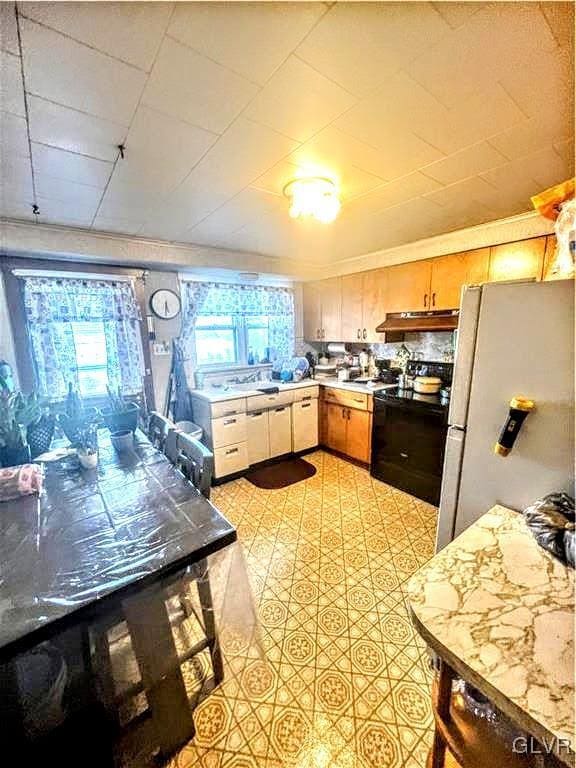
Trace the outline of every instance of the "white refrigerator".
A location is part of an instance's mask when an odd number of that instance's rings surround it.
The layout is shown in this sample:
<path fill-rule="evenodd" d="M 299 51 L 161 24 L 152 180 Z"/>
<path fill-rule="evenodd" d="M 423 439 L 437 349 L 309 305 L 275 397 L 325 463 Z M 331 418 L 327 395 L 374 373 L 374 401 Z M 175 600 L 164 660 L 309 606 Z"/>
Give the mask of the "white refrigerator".
<path fill-rule="evenodd" d="M 541 496 L 554 491 L 574 492 L 574 281 L 564 280 L 547 282 L 516 282 L 487 284 L 463 289 L 441 493 L 437 539 L 437 552 L 497 503 L 520 511 Z M 510 401 L 516 394 L 535 400 L 535 409 L 528 415 L 508 457 L 497 456 L 493 450 L 508 414 Z"/>

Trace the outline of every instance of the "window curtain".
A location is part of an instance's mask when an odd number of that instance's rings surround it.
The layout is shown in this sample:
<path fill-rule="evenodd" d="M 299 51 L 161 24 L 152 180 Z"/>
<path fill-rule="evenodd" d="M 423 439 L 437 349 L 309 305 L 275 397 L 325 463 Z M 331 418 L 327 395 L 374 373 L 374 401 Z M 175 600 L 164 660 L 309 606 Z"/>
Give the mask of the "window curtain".
<path fill-rule="evenodd" d="M 182 341 L 184 349 L 190 350 L 193 344 L 195 322 L 199 316 L 224 315 L 231 315 L 235 317 L 267 316 L 269 321 L 269 344 L 274 352 L 275 358 L 291 358 L 294 353 L 294 295 L 292 290 L 279 287 L 226 284 L 189 281 L 185 284 Z"/>
<path fill-rule="evenodd" d="M 114 389 L 120 389 L 123 394 L 134 394 L 142 391 L 143 385 L 144 364 L 139 322 L 141 318 L 133 287 L 130 282 L 30 277 L 24 279 L 24 305 L 40 395 L 55 399 L 65 397 L 70 382 L 77 390 L 79 386 L 76 353 L 71 323 L 85 321 L 99 321 L 103 323 L 106 345 L 108 383 Z"/>

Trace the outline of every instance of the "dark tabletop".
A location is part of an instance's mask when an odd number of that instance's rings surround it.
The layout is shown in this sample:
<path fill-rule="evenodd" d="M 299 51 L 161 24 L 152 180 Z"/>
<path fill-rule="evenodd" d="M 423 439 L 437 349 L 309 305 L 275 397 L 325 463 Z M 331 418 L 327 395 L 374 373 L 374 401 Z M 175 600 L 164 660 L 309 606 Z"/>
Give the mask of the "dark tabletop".
<path fill-rule="evenodd" d="M 99 433 L 99 461 L 97 470 L 80 469 L 76 456 L 46 465 L 43 494 L 0 503 L 0 656 L 5 659 L 36 644 L 97 610 L 105 610 L 107 604 L 187 565 L 194 563 L 234 542 L 237 532 L 211 503 L 186 481 L 176 468 L 138 432 L 133 452 L 119 456 L 111 446 L 106 431 Z"/>

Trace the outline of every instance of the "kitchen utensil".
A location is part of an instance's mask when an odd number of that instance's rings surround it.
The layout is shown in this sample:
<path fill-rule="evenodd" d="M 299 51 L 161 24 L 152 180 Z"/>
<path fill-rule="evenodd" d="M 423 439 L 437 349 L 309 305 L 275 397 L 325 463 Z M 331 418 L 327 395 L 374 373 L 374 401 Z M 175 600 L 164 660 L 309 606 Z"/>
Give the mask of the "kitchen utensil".
<path fill-rule="evenodd" d="M 110 436 L 112 445 L 118 453 L 123 453 L 133 448 L 134 440 L 134 433 L 130 430 L 117 430 L 119 431 L 112 432 Z"/>
<path fill-rule="evenodd" d="M 413 388 L 416 393 L 423 394 L 436 394 L 439 392 L 442 385 L 442 381 L 439 377 L 425 376 L 417 376 L 414 380 L 414 384 Z"/>
<path fill-rule="evenodd" d="M 338 371 L 337 375 L 338 381 L 349 381 L 350 376 L 348 368 L 340 368 Z"/>

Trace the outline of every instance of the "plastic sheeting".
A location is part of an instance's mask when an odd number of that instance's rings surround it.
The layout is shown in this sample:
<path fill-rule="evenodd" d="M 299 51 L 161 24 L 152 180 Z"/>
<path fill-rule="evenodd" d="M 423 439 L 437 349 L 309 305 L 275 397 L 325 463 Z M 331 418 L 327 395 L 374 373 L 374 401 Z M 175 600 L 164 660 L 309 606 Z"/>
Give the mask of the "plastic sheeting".
<path fill-rule="evenodd" d="M 74 458 L 47 465 L 43 495 L 0 503 L 0 677 L 3 715 L 7 713 L 16 747 L 33 747 L 50 733 L 64 731 L 71 720 L 78 734 L 78 717 L 92 724 L 101 717 L 117 762 L 144 765 L 154 752 L 167 757 L 193 736 L 192 707 L 224 677 L 240 674 L 244 664 L 263 655 L 256 614 L 242 552 L 233 527 L 163 456 L 141 437 L 130 454 L 120 456 L 113 451 L 106 436 L 101 433 L 98 470 L 81 470 Z M 144 714 L 148 729 L 139 728 L 137 740 L 128 736 L 128 723 Z M 106 765 L 106 759 L 99 755 L 98 765 Z"/>

